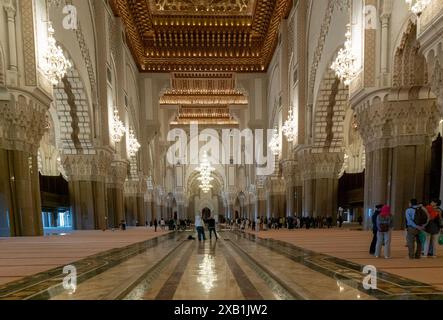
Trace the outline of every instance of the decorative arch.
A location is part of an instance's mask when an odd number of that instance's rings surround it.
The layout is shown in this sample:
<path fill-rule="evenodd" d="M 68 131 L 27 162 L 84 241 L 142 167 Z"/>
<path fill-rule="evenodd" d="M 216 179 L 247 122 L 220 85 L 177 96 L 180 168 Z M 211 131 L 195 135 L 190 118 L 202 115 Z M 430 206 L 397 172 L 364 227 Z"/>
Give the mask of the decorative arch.
<path fill-rule="evenodd" d="M 73 67 L 68 71 L 66 75 L 58 85 L 54 87 L 54 91 L 55 103 L 59 120 L 61 149 L 71 154 L 82 154 L 86 153 L 93 148 L 92 137 L 93 136 L 91 118 L 91 110 L 84 84 L 74 64 Z"/>
<path fill-rule="evenodd" d="M 400 42 L 395 51 L 393 69 L 393 77 L 392 82 L 394 88 L 420 86 L 427 84 L 428 80 L 427 67 L 425 57 L 420 52 L 420 45 L 417 39 L 417 24 L 409 20 Z"/>
<path fill-rule="evenodd" d="M 327 69 L 324 74 L 323 78 L 321 82 L 314 110 L 312 122 L 314 143 L 314 148 L 319 149 L 325 152 L 341 152 L 343 147 L 344 130 L 343 126 L 346 111 L 349 107 L 349 92 L 346 86 L 339 80 L 331 69 Z"/>

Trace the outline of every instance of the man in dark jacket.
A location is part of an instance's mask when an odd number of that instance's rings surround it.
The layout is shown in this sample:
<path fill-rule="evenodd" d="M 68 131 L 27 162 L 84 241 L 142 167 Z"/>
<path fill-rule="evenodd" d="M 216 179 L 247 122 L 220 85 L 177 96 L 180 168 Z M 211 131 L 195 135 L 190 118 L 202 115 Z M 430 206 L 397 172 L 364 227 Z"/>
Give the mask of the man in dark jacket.
<path fill-rule="evenodd" d="M 215 219 L 211 216 L 207 221 L 209 231 L 210 239 L 212 239 L 212 231 L 214 234 L 217 241 L 218 239 L 218 237 L 216 231 L 216 223 Z"/>
<path fill-rule="evenodd" d="M 372 255 L 374 255 L 377 241 L 377 231 L 378 233 L 377 226 L 377 217 L 380 213 L 383 206 L 383 205 L 379 204 L 381 205 L 377 205 L 375 210 L 371 218 L 372 222 L 373 239 L 372 240 L 370 247 L 369 253 Z"/>

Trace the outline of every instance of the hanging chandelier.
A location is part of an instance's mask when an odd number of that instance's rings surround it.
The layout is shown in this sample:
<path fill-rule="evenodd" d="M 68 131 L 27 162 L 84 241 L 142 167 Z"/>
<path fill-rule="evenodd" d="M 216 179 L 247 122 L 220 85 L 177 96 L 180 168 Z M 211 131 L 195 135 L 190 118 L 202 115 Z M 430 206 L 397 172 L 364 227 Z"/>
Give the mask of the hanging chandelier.
<path fill-rule="evenodd" d="M 269 147 L 274 155 L 276 156 L 279 155 L 280 149 L 280 140 L 279 133 L 277 127 L 275 127 L 274 131 L 273 136 L 269 144 Z"/>
<path fill-rule="evenodd" d="M 58 84 L 72 66 L 71 62 L 66 58 L 61 47 L 56 45 L 56 41 L 54 37 L 55 30 L 52 26 L 51 22 L 48 22 L 48 43 L 47 50 L 44 55 L 44 62 L 42 68 L 45 75 L 51 83 L 54 86 Z"/>
<path fill-rule="evenodd" d="M 288 118 L 284 124 L 282 128 L 283 133 L 286 137 L 288 141 L 289 142 L 293 142 L 296 136 L 297 123 L 294 117 L 293 108 L 291 107 L 290 106 Z"/>
<path fill-rule="evenodd" d="M 211 183 L 214 179 L 211 175 L 213 174 L 212 173 L 215 169 L 212 167 L 208 158 L 206 152 L 203 154 L 203 158 L 200 166 L 195 170 L 199 171 L 200 175 L 197 179 L 201 182 L 199 186 L 202 191 L 202 192 L 207 193 L 212 189 L 212 185 Z"/>
<path fill-rule="evenodd" d="M 347 25 L 346 40 L 344 46 L 338 53 L 336 60 L 331 64 L 331 69 L 334 70 L 337 77 L 344 82 L 345 85 L 347 86 L 351 83 L 352 79 L 356 77 L 358 70 L 356 66 L 356 61 L 357 59 L 352 50 L 351 31 L 351 25 L 349 24 Z"/>
<path fill-rule="evenodd" d="M 116 143 L 120 142 L 126 131 L 126 130 L 121 120 L 120 120 L 117 107 L 114 107 L 113 116 L 113 121 L 111 131 L 111 138 L 114 143 Z"/>
<path fill-rule="evenodd" d="M 430 4 L 432 0 L 405 0 L 406 2 L 409 6 L 411 11 L 418 16 L 422 15 L 421 14 L 429 4 Z"/>
<path fill-rule="evenodd" d="M 138 141 L 134 134 L 132 127 L 129 132 L 129 135 L 128 140 L 129 138 L 128 147 L 128 152 L 130 157 L 134 157 L 140 148 L 141 146 Z"/>

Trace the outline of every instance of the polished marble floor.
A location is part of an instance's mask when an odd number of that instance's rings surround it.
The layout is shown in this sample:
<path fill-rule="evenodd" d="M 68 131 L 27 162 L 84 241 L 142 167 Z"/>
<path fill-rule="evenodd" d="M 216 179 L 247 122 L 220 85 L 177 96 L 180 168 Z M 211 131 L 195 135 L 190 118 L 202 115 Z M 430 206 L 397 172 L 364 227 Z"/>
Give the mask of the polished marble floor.
<path fill-rule="evenodd" d="M 61 266 L 0 286 L 0 299 L 109 300 L 117 299 L 136 300 L 271 300 L 300 300 L 311 299 L 322 300 L 405 299 L 443 299 L 443 291 L 431 285 L 382 271 L 378 272 L 377 288 L 366 290 L 363 285 L 363 280 L 366 275 L 362 271 L 364 266 L 355 262 L 302 248 L 289 243 L 277 240 L 260 238 L 253 234 L 247 234 L 234 231 L 223 231 L 218 242 L 214 239 L 200 242 L 196 240 L 188 240 L 189 232 L 168 233 L 123 247 L 116 248 L 87 257 L 71 264 L 76 267 L 77 277 L 76 288 L 72 291 L 62 285 L 65 275 Z"/>

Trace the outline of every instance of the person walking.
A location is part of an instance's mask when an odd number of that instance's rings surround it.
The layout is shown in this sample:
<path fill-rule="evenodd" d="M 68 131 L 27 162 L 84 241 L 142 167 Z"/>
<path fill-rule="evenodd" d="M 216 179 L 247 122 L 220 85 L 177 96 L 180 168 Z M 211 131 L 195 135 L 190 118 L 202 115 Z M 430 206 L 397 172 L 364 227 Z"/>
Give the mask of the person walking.
<path fill-rule="evenodd" d="M 405 211 L 407 226 L 407 237 L 408 251 L 408 255 L 410 259 L 420 259 L 422 250 L 422 245 L 419 236 L 420 232 L 424 230 L 429 220 L 428 214 L 425 208 L 415 199 L 411 199 L 409 205 L 411 206 Z"/>
<path fill-rule="evenodd" d="M 199 241 L 206 240 L 204 229 L 204 223 L 202 218 L 200 215 L 196 215 L 195 218 L 195 225 Z"/>
<path fill-rule="evenodd" d="M 377 224 L 377 218 L 380 213 L 383 206 L 384 205 L 377 205 L 373 214 L 371 218 L 372 224 L 373 238 L 370 246 L 369 253 L 372 255 L 376 254 L 375 253 L 376 246 L 377 242 L 377 235 L 378 231 Z"/>
<path fill-rule="evenodd" d="M 154 219 L 154 227 L 156 233 L 157 231 L 158 223 L 157 219 Z"/>
<path fill-rule="evenodd" d="M 426 206 L 429 216 L 429 222 L 425 228 L 426 238 L 424 246 L 424 252 L 423 256 L 426 257 L 432 256 L 434 258 L 438 257 L 437 256 L 438 239 L 439 239 L 441 224 L 440 226 L 441 220 L 441 215 L 440 211 L 438 207 L 438 200 L 432 200 L 430 205 Z M 432 248 L 432 255 L 430 252 L 430 248 Z"/>
<path fill-rule="evenodd" d="M 393 219 L 390 211 L 390 207 L 386 204 L 381 210 L 379 215 L 378 215 L 376 220 L 377 230 L 377 240 L 375 254 L 376 258 L 380 257 L 382 244 L 384 245 L 384 253 L 385 259 L 390 259 L 391 239 L 391 231 L 393 227 Z"/>
<path fill-rule="evenodd" d="M 216 223 L 215 219 L 211 216 L 207 221 L 208 227 L 210 238 L 211 241 L 212 239 L 212 234 L 213 232 L 217 241 L 218 239 L 218 237 L 216 231 Z"/>

